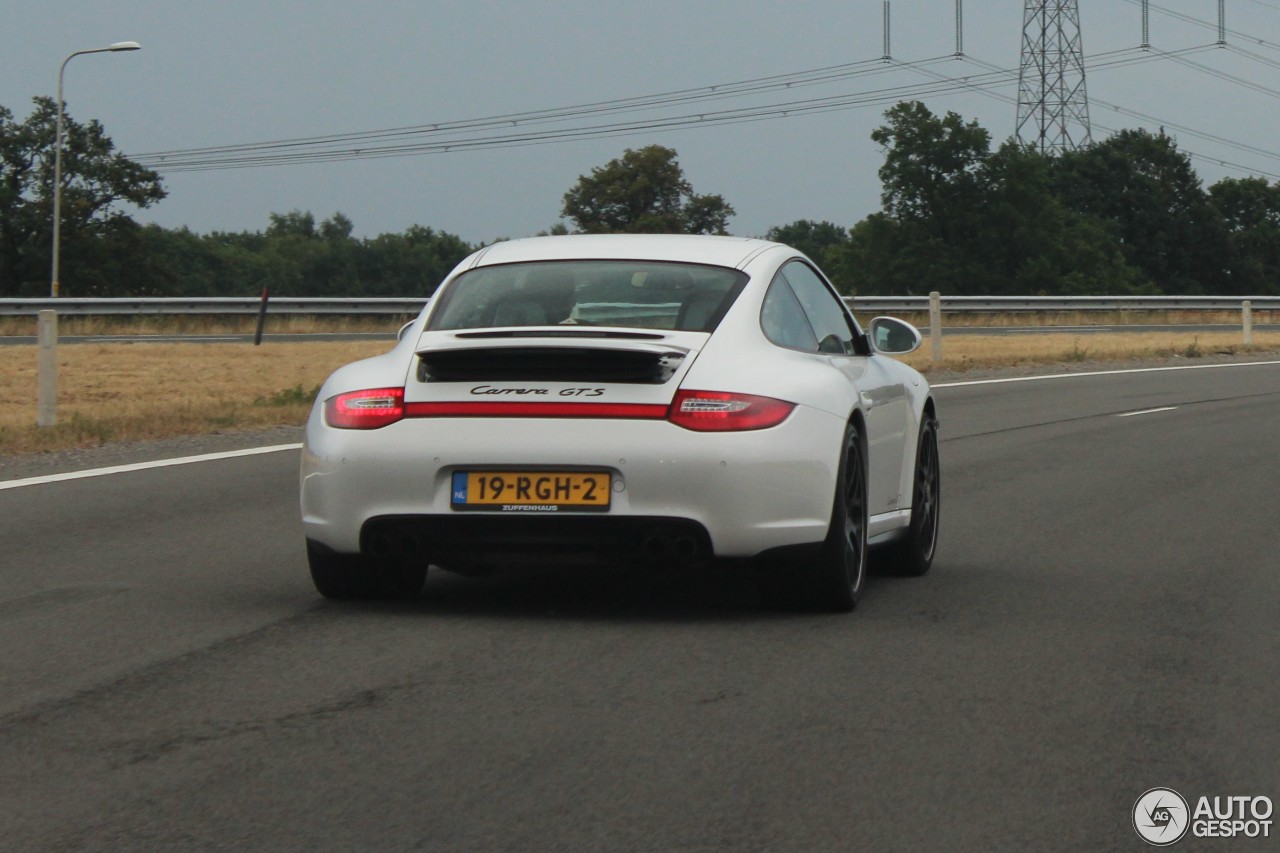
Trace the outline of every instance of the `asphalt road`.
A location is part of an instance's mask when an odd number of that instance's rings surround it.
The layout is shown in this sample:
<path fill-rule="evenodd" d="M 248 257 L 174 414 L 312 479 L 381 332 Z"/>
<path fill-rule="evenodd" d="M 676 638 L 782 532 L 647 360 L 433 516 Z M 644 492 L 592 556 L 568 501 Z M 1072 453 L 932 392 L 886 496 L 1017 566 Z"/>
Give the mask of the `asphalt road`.
<path fill-rule="evenodd" d="M 7 850 L 1143 850 L 1130 811 L 1144 790 L 1166 785 L 1188 796 L 1280 796 L 1280 560 L 1276 553 L 1280 364 L 940 387 L 944 505 L 941 554 L 925 579 L 873 578 L 856 613 L 838 617 L 779 612 L 762 605 L 749 579 L 546 572 L 479 582 L 435 574 L 418 602 L 356 605 L 322 602 L 309 586 L 296 515 L 296 450 L 0 491 L 0 846 Z M 1174 850 L 1276 849 L 1276 826 L 1269 840 L 1183 839 Z"/>

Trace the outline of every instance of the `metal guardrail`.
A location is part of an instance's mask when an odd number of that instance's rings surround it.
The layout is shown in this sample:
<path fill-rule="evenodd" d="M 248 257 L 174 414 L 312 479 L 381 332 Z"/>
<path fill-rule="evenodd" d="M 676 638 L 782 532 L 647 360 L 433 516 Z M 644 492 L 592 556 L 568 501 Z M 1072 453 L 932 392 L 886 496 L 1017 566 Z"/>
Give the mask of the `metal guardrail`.
<path fill-rule="evenodd" d="M 1064 312 L 1121 311 L 1240 311 L 1244 302 L 1250 301 L 1254 310 L 1280 310 L 1280 296 L 1080 296 L 1039 297 L 1031 296 L 942 296 L 941 300 L 942 311 L 949 313 Z M 929 310 L 929 296 L 859 297 L 845 299 L 855 311 L 870 313 L 925 312 Z"/>
<path fill-rule="evenodd" d="M 260 311 L 261 297 L 127 298 L 75 298 L 71 297 L 16 299 L 0 297 L 0 316 L 35 316 L 40 310 L 53 309 L 61 316 L 141 315 L 254 315 Z M 274 297 L 269 300 L 269 312 L 275 314 L 314 315 L 417 315 L 428 299 L 386 298 L 312 298 Z"/>
<path fill-rule="evenodd" d="M 1280 296 L 1070 296 L 1066 297 L 942 296 L 941 306 L 944 313 L 968 313 L 1134 311 L 1240 311 L 1245 300 L 1252 302 L 1253 310 L 1280 310 Z M 0 316 L 34 316 L 41 310 L 54 309 L 62 316 L 133 315 L 257 315 L 261 305 L 260 297 L 138 298 L 37 298 L 21 299 L 0 297 Z M 269 299 L 270 314 L 315 315 L 364 315 L 415 316 L 429 300 L 408 298 L 315 298 L 279 297 Z M 870 313 L 926 312 L 929 308 L 929 296 L 859 296 L 845 299 L 855 311 Z"/>

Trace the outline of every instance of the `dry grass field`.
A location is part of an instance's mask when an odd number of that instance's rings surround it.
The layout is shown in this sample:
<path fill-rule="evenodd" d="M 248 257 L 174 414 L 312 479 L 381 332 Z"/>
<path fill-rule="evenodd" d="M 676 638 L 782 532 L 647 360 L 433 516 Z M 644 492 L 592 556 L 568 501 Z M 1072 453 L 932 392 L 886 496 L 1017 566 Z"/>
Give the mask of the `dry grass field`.
<path fill-rule="evenodd" d="M 935 369 L 963 372 L 978 369 L 1156 359 L 1196 359 L 1215 355 L 1280 354 L 1280 332 L 1254 332 L 1252 346 L 1243 346 L 1241 331 L 1235 330 L 1230 332 L 1183 332 L 1179 331 L 1094 333 L 1073 335 L 1064 333 L 954 336 L 944 338 L 943 360 Z M 903 360 L 927 374 L 933 369 L 930 343 L 927 338 L 923 346 Z"/>
<path fill-rule="evenodd" d="M 136 335 L 199 335 L 254 334 L 257 321 L 256 316 L 189 315 L 154 315 L 150 316 L 71 316 L 58 318 L 59 335 L 67 336 Z M 330 317 L 298 315 L 274 315 L 267 318 L 264 331 L 269 334 L 298 334 L 336 332 L 350 333 L 373 332 L 393 333 L 413 316 Z M 28 317 L 0 317 L 0 336 L 31 336 L 35 334 L 35 319 Z"/>
<path fill-rule="evenodd" d="M 387 351 L 390 341 L 366 341 L 350 343 L 184 344 L 179 343 L 79 344 L 60 347 L 58 425 L 47 428 L 36 427 L 36 347 L 31 345 L 0 346 L 0 456 L 165 437 L 302 424 L 319 385 L 333 369 L 349 361 Z M 1239 329 L 1227 333 L 1155 332 L 1068 334 L 965 335 L 946 338 L 942 364 L 932 366 L 929 342 L 906 361 L 929 374 L 936 369 L 951 371 L 1133 359 L 1177 358 L 1192 359 L 1223 353 L 1257 353 L 1261 359 L 1280 353 L 1280 333 L 1254 333 L 1254 347 L 1243 348 Z M 386 331 L 397 327 L 384 320 L 341 323 L 344 331 Z M 121 323 L 79 332 L 69 320 L 61 325 L 61 334 L 123 334 Z M 295 324 L 291 332 L 333 330 L 332 320 Z M 182 331 L 212 334 L 234 330 L 205 323 Z M 147 330 L 172 334 L 179 329 L 169 323 Z M 34 334 L 33 323 L 26 321 L 22 330 L 10 334 Z"/>
<path fill-rule="evenodd" d="M 36 348 L 32 346 L 0 346 L 0 455 L 212 432 L 222 432 L 303 423 L 318 387 L 333 369 L 349 361 L 386 351 L 390 343 L 385 342 L 252 344 L 178 344 L 162 343 L 65 345 L 58 349 L 58 423 L 55 427 L 36 428 Z"/>

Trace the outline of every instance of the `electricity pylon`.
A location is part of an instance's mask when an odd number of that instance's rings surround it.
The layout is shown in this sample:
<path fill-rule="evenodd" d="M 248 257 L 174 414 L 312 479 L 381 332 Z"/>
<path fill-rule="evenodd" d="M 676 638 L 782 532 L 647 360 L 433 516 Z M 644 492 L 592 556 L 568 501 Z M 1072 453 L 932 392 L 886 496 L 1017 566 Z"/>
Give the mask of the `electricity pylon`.
<path fill-rule="evenodd" d="M 1058 153 L 1090 144 L 1091 134 L 1083 52 L 1077 0 L 1026 0 L 1021 58 L 1016 136 L 1023 143 L 1033 145 L 1043 153 Z"/>

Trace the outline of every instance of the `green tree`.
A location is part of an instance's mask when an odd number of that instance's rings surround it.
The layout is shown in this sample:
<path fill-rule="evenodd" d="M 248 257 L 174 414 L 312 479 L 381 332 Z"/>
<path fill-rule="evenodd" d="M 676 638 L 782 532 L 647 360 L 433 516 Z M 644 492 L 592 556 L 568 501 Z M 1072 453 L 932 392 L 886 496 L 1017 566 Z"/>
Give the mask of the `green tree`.
<path fill-rule="evenodd" d="M 1225 286 L 1226 229 L 1186 154 L 1179 151 L 1174 140 L 1163 133 L 1154 134 L 1142 129 L 1124 130 L 1088 147 L 1062 154 L 1055 162 L 1055 193 L 1069 209 L 1099 219 L 1119 242 L 1126 261 L 1165 294 L 1219 293 Z"/>
<path fill-rule="evenodd" d="M 448 271 L 474 249 L 456 237 L 415 225 L 402 235 L 382 235 L 370 241 L 352 238 L 353 222 L 340 212 L 317 224 L 311 212 L 295 211 L 286 214 L 271 214 L 256 272 L 262 278 L 257 286 L 266 285 L 274 294 L 287 295 L 338 296 L 429 295 Z"/>
<path fill-rule="evenodd" d="M 827 262 L 828 253 L 833 247 L 848 244 L 849 234 L 846 229 L 828 221 L 818 221 L 802 219 L 785 225 L 772 227 L 765 233 L 765 239 L 785 244 L 797 249 L 805 254 L 821 266 Z"/>
<path fill-rule="evenodd" d="M 454 235 L 414 224 L 402 234 L 383 234 L 362 243 L 359 270 L 364 294 L 383 296 L 430 296 L 451 270 L 476 248 Z"/>
<path fill-rule="evenodd" d="M 61 276 L 65 293 L 116 295 L 128 284 L 130 267 L 141 260 L 135 255 L 142 245 L 135 222 L 120 209 L 121 204 L 147 208 L 166 196 L 158 175 L 114 151 L 114 144 L 96 120 L 83 125 L 64 113 Z M 46 295 L 51 259 L 53 181 L 57 108 L 54 99 L 37 96 L 32 114 L 22 122 L 16 122 L 10 110 L 0 106 L 0 293 L 23 296 Z"/>
<path fill-rule="evenodd" d="M 893 277 L 871 288 L 877 292 L 918 293 L 934 290 L 950 293 L 965 293 L 974 286 L 972 247 L 977 232 L 985 191 L 983 168 L 990 154 L 990 135 L 975 122 L 966 123 L 954 112 L 938 117 L 920 102 L 900 102 L 885 113 L 887 123 L 873 131 L 870 137 L 880 145 L 886 159 L 880 169 L 883 212 L 888 221 L 873 223 L 854 237 L 849 263 L 856 262 L 860 251 L 890 252 L 897 257 L 860 258 Z M 866 240 L 873 233 L 882 239 L 890 238 L 886 245 L 872 246 Z"/>
<path fill-rule="evenodd" d="M 934 290 L 956 294 L 975 292 L 958 266 L 961 256 L 919 223 L 900 221 L 882 211 L 870 215 L 850 229 L 850 243 L 837 252 L 841 291 L 850 294 L 901 295 L 925 295 Z"/>
<path fill-rule="evenodd" d="M 312 213 L 294 210 L 284 214 L 274 213 L 269 214 L 270 224 L 265 232 L 267 237 L 281 239 L 294 238 L 309 240 L 317 236 L 316 222 Z"/>
<path fill-rule="evenodd" d="M 351 235 L 354 229 L 354 223 L 341 212 L 337 212 L 332 216 L 321 223 L 319 229 L 319 237 L 331 243 L 342 243 L 352 239 Z"/>
<path fill-rule="evenodd" d="M 314 280 L 325 295 L 342 296 L 362 293 L 365 287 L 359 273 L 359 256 L 363 248 L 360 241 L 351 236 L 354 226 L 350 219 L 339 212 L 319 224 L 310 254 L 308 275 Z"/>
<path fill-rule="evenodd" d="M 815 261 L 840 292 L 848 294 L 854 292 L 854 284 L 845 267 L 846 251 L 850 241 L 849 230 L 830 222 L 802 219 L 785 225 L 772 227 L 765 233 L 765 239 L 785 244 L 797 249 Z"/>
<path fill-rule="evenodd" d="M 353 238 L 354 224 L 340 212 L 318 223 L 310 212 L 296 211 L 272 215 L 266 232 L 217 232 L 199 236 L 186 228 L 168 229 L 153 225 L 136 230 L 141 261 L 129 271 L 138 295 L 203 296 L 256 295 L 265 285 L 274 296 L 429 296 L 447 273 L 475 248 L 452 235 L 415 225 L 402 234 L 384 234 L 371 239 Z"/>
<path fill-rule="evenodd" d="M 982 202 L 974 213 L 975 233 L 967 249 L 967 269 L 982 293 L 1012 295 L 1094 295 L 1135 293 L 1144 290 L 1140 275 L 1126 264 L 1120 245 L 1101 221 L 1067 208 L 1054 192 L 1052 174 L 1054 159 L 1010 139 L 986 159 L 978 173 L 982 189 Z"/>
<path fill-rule="evenodd" d="M 224 290 L 228 278 L 226 256 L 230 250 L 215 238 L 198 235 L 187 228 L 169 229 L 151 223 L 140 230 L 142 263 L 134 270 L 135 291 L 137 295 L 154 296 L 212 296 L 229 295 L 238 291 Z M 239 295 L 248 295 L 249 291 L 239 291 Z"/>
<path fill-rule="evenodd" d="M 561 215 L 572 221 L 579 231 L 585 233 L 666 233 L 725 234 L 729 217 L 736 212 L 720 195 L 695 195 L 677 160 L 677 151 L 658 145 L 652 145 L 638 150 L 627 149 L 623 156 L 585 175 L 564 195 Z"/>
<path fill-rule="evenodd" d="M 1116 238 L 1102 220 L 1070 208 L 1056 195 L 1054 160 L 1011 140 L 992 152 L 988 132 L 952 113 L 939 118 L 918 102 L 902 103 L 886 112 L 887 124 L 872 133 L 887 157 L 881 171 L 884 210 L 851 228 L 849 242 L 831 250 L 841 287 L 853 292 L 920 295 L 935 290 L 953 294 L 1133 293 L 1142 290 L 1145 284 L 1127 263 Z"/>
<path fill-rule="evenodd" d="M 932 233 L 944 240 L 955 240 L 964 235 L 966 221 L 982 194 L 981 170 L 990 152 L 990 135 L 975 122 L 966 123 L 954 111 L 938 118 L 921 102 L 902 102 L 884 113 L 888 123 L 872 132 L 871 137 L 885 152 L 885 162 L 878 171 L 883 184 L 882 201 L 884 212 L 901 221 L 913 221 L 927 224 Z"/>
<path fill-rule="evenodd" d="M 1224 292 L 1241 295 L 1280 295 L 1280 184 L 1270 184 L 1263 178 L 1251 177 L 1242 179 L 1225 179 L 1210 187 L 1209 197 L 1222 220 L 1227 233 L 1227 269 L 1228 283 Z"/>

